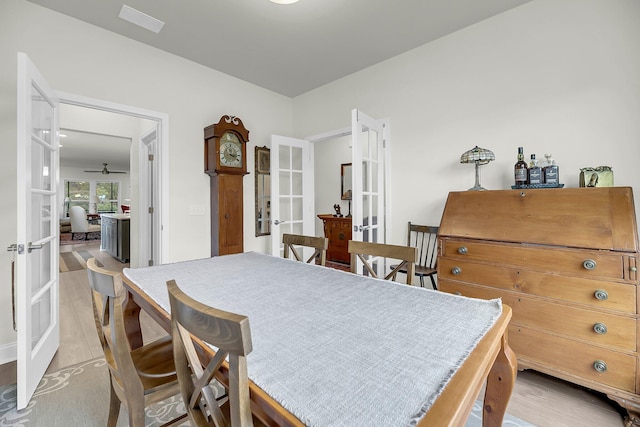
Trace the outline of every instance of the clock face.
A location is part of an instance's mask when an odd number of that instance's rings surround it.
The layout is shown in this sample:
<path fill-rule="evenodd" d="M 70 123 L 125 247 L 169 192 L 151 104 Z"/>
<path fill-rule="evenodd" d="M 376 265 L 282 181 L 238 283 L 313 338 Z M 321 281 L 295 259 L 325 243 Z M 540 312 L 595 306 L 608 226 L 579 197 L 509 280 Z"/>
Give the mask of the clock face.
<path fill-rule="evenodd" d="M 229 132 L 225 132 L 220 139 L 220 163 L 222 166 L 242 168 L 242 148 L 241 143 L 236 134 Z"/>

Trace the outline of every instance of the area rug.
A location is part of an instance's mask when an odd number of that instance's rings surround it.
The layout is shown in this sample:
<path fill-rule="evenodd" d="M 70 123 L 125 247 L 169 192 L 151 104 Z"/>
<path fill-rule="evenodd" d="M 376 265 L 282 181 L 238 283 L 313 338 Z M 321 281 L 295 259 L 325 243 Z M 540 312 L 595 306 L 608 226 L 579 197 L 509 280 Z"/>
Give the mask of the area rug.
<path fill-rule="evenodd" d="M 102 427 L 106 425 L 109 406 L 109 375 L 105 360 L 100 358 L 81 363 L 44 376 L 27 407 L 20 411 L 16 410 L 16 384 L 0 387 L 0 426 L 25 427 L 29 426 L 74 427 Z M 181 397 L 175 396 L 169 399 L 159 402 L 147 408 L 145 426 L 150 427 L 159 426 L 186 412 Z M 122 405 L 117 426 L 124 427 L 128 425 L 128 415 Z M 181 426 L 190 426 L 187 421 Z"/>
<path fill-rule="evenodd" d="M 61 233 L 60 238 L 59 245 L 72 245 L 84 243 L 89 243 L 101 240 L 101 232 L 91 232 L 86 235 L 82 233 L 77 233 L 72 236 L 71 233 Z"/>
<path fill-rule="evenodd" d="M 84 250 L 79 251 L 61 252 L 59 258 L 59 272 L 65 272 L 86 269 L 86 261 L 91 258 L 95 256 L 90 251 Z"/>
<path fill-rule="evenodd" d="M 100 358 L 81 363 L 44 376 L 27 408 L 20 411 L 16 411 L 16 384 L 0 387 L 0 426 L 8 426 L 25 427 L 30 426 L 75 427 L 102 427 L 106 424 L 109 402 L 109 384 L 108 371 L 104 359 Z M 185 412 L 184 405 L 180 397 L 175 396 L 147 408 L 145 427 L 157 427 Z M 482 423 L 482 403 L 477 401 L 465 427 L 480 427 Z M 534 427 L 533 425 L 515 417 L 507 415 L 502 426 L 513 427 Z M 122 427 L 128 424 L 126 410 L 122 406 L 117 426 Z M 191 426 L 188 421 L 181 426 Z"/>

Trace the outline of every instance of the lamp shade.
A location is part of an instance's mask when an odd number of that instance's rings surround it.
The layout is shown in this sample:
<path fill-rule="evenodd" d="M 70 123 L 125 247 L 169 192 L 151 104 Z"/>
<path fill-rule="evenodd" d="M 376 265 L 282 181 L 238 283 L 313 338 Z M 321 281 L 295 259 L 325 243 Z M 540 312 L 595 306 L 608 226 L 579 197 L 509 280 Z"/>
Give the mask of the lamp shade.
<path fill-rule="evenodd" d="M 467 151 L 461 155 L 460 159 L 460 163 L 474 163 L 478 162 L 479 165 L 483 165 L 488 163 L 493 160 L 495 160 L 495 156 L 493 152 L 487 149 L 481 148 L 476 146 L 472 149 Z"/>

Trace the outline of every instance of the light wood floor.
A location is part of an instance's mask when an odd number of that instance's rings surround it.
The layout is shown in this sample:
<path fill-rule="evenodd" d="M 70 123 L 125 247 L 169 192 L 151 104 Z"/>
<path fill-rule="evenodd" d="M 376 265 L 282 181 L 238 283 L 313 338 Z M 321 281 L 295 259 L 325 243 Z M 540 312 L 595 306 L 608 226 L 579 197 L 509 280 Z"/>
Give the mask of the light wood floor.
<path fill-rule="evenodd" d="M 518 373 L 515 389 L 510 401 L 507 412 L 537 426 L 562 427 L 616 427 L 623 426 L 623 417 L 618 406 L 607 398 L 578 386 L 532 371 L 523 371 Z M 61 345 L 48 370 L 53 373 L 63 367 L 101 356 L 102 352 L 98 339 L 93 319 L 89 289 L 85 270 L 60 273 L 60 305 Z M 142 312 L 141 322 L 145 339 L 154 339 L 165 334 L 157 324 Z M 112 258 L 105 253 L 99 253 L 99 260 L 106 268 L 119 271 L 128 266 Z M 86 249 L 87 245 L 79 246 L 61 246 L 61 251 Z M 97 243 L 88 246 L 97 250 Z"/>

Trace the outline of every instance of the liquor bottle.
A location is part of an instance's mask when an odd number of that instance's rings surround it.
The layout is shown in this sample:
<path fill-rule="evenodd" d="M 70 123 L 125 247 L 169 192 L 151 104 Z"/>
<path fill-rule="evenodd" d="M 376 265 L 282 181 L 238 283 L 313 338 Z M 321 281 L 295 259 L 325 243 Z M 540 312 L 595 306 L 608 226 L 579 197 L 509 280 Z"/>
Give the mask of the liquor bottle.
<path fill-rule="evenodd" d="M 523 147 L 518 147 L 518 160 L 514 167 L 514 171 L 515 185 L 518 186 L 527 185 L 527 165 L 524 160 Z"/>
<path fill-rule="evenodd" d="M 528 174 L 528 185 L 538 185 L 543 183 L 543 179 L 542 168 L 538 164 L 535 154 L 531 154 L 531 161 L 529 165 Z"/>
<path fill-rule="evenodd" d="M 544 182 L 547 184 L 551 184 L 555 185 L 559 184 L 559 168 L 554 159 L 552 159 L 552 155 L 550 154 L 544 156 L 547 157 L 547 165 L 543 167 Z"/>

